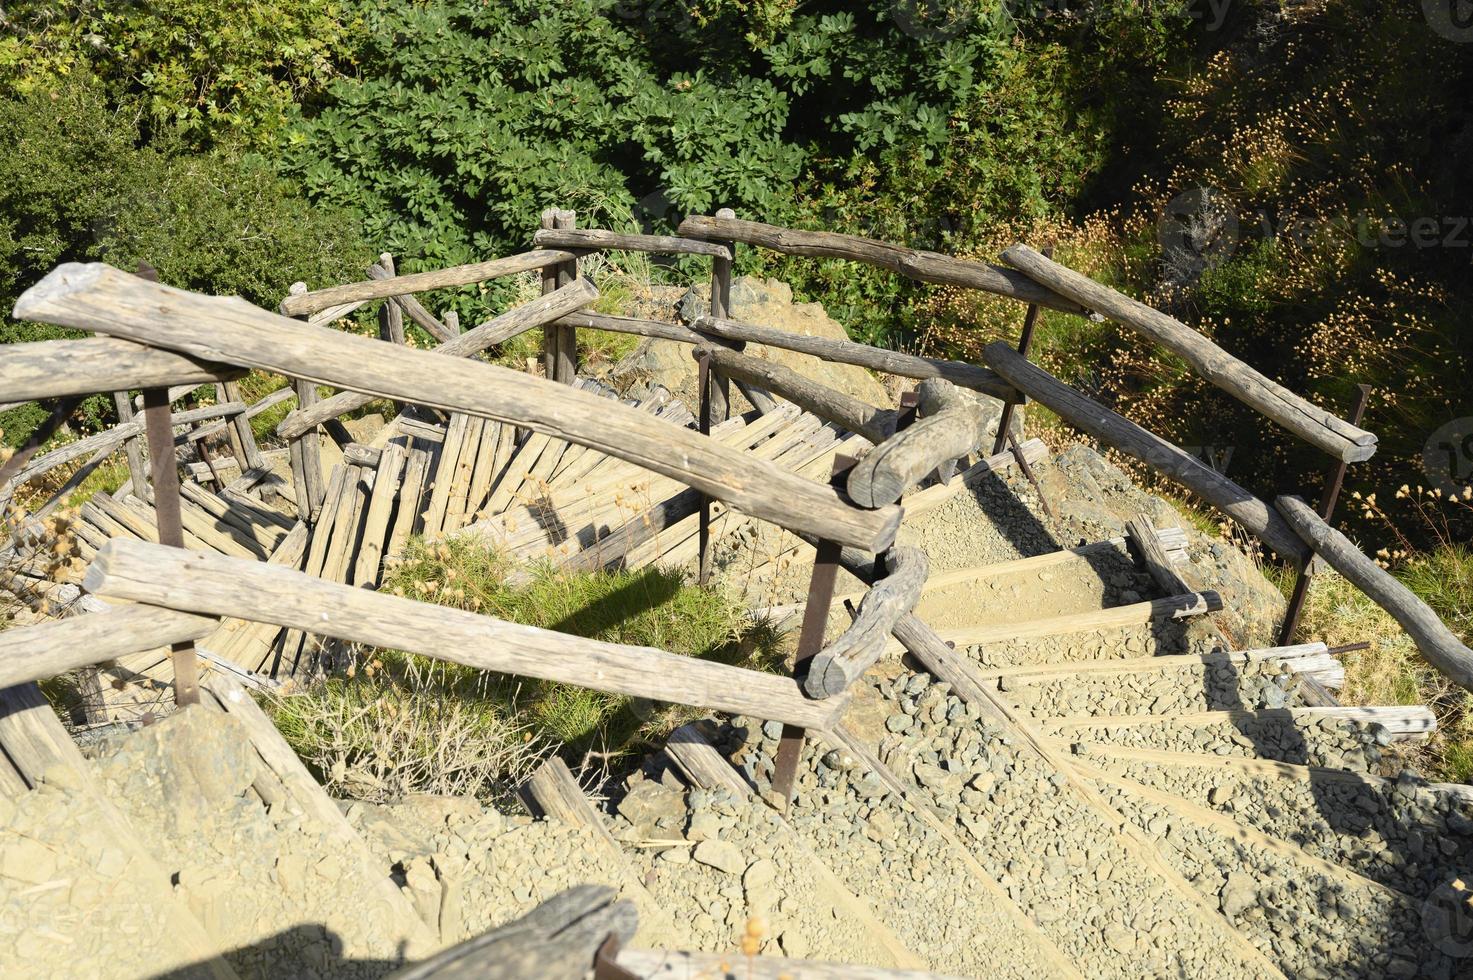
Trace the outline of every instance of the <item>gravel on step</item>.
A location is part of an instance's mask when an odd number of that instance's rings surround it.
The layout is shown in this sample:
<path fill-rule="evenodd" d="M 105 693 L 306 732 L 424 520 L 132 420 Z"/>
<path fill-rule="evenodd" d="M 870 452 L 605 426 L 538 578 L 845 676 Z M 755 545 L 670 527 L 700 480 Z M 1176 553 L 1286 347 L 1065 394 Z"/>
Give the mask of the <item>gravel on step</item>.
<path fill-rule="evenodd" d="M 754 919 L 763 937 L 762 953 L 879 966 L 894 964 L 894 958 L 862 920 L 843 905 L 823 879 L 797 837 L 766 804 L 754 798 L 739 799 L 723 791 L 687 790 L 674 780 L 654 781 L 637 772 L 629 785 L 640 796 L 638 808 L 627 806 L 629 795 L 618 806 L 613 829 L 653 894 L 678 922 L 688 925 L 694 950 L 724 954 L 735 951 Z"/>
<path fill-rule="evenodd" d="M 902 776 L 913 778 L 939 811 L 953 819 L 977 858 L 1053 942 L 1088 976 L 1131 977 L 1170 975 L 1228 977 L 1253 975 L 1255 968 L 1221 938 L 1202 927 L 1200 910 L 1172 889 L 1165 880 L 1143 866 L 1108 821 L 1061 773 L 1018 745 L 997 726 L 980 720 L 980 713 L 924 674 L 902 673 L 892 679 L 877 679 L 880 693 L 887 697 L 895 717 L 908 719 L 880 739 L 879 759 Z"/>
<path fill-rule="evenodd" d="M 1273 709 L 1300 706 L 1298 677 L 1281 662 L 1265 661 L 1237 664 L 1192 664 L 1120 674 L 1074 674 L 1033 681 L 1001 678 L 1003 698 L 1036 717 L 1153 714 L 1160 715 L 1204 711 Z"/>
<path fill-rule="evenodd" d="M 1418 901 L 1331 875 L 1315 866 L 1218 831 L 1106 782 L 1096 785 L 1119 811 L 1160 843 L 1162 851 L 1206 898 L 1218 904 L 1225 916 L 1289 976 L 1319 980 L 1346 977 L 1453 977 L 1454 960 L 1427 944 Z"/>
<path fill-rule="evenodd" d="M 880 777 L 846 751 L 809 738 L 802 754 L 794 798 L 784 818 L 851 891 L 867 899 L 876 913 L 908 947 L 925 958 L 931 970 L 957 975 L 1032 978 L 1047 970 L 1048 955 L 1019 927 L 1018 912 L 1005 897 L 976 882 L 952 843 L 885 786 Z M 756 720 L 738 719 L 718 736 L 718 745 L 730 750 L 732 761 L 760 788 L 768 791 L 777 742 Z"/>
<path fill-rule="evenodd" d="M 347 816 L 397 879 L 404 883 L 423 918 L 439 926 L 443 942 L 450 943 L 470 938 L 521 916 L 563 890 L 581 884 L 605 884 L 636 905 L 640 922 L 638 941 L 653 946 L 683 942 L 684 936 L 670 934 L 668 917 L 651 904 L 648 894 L 624 871 L 607 841 L 593 830 L 520 815 L 507 816 L 467 798 L 417 796 L 396 804 L 353 803 Z"/>
<path fill-rule="evenodd" d="M 1096 742 L 1125 747 L 1255 758 L 1363 772 L 1375 772 L 1382 758 L 1382 747 L 1391 741 L 1382 725 L 1331 718 L 1294 717 L 1284 713 L 1266 712 L 1236 716 L 1203 724 L 1166 717 L 1146 723 L 1122 725 L 1072 725 L 1050 732 L 1075 743 Z"/>
<path fill-rule="evenodd" d="M 1183 620 L 1169 620 L 1130 626 L 958 647 L 983 669 L 1061 663 L 1128 659 L 1149 656 L 1180 654 L 1205 654 L 1220 646 L 1221 641 L 1211 633 L 1200 616 Z"/>
<path fill-rule="evenodd" d="M 1089 760 L 1095 766 L 1223 814 L 1244 825 L 1297 844 L 1310 853 L 1421 900 L 1467 874 L 1473 866 L 1473 805 L 1466 799 L 1432 789 L 1408 772 L 1389 782 L 1323 777 L 1302 780 L 1217 766 L 1168 764 L 1115 757 L 1099 752 Z"/>

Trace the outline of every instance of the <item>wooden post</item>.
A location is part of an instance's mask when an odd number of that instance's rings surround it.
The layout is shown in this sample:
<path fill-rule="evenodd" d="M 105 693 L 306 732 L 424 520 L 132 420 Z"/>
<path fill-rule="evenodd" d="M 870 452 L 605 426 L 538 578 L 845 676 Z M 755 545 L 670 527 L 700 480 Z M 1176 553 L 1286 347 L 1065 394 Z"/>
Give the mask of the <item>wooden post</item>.
<path fill-rule="evenodd" d="M 700 434 L 706 437 L 710 436 L 713 403 L 709 353 L 699 348 L 697 352 L 699 405 L 698 425 Z M 711 554 L 710 541 L 711 497 L 702 493 L 700 500 L 698 535 L 699 569 L 698 584 L 705 587 L 709 582 Z"/>
<path fill-rule="evenodd" d="M 179 479 L 175 456 L 167 388 L 144 389 L 144 424 L 149 446 L 154 503 L 159 543 L 176 548 L 183 548 L 183 536 Z M 171 644 L 176 705 L 199 703 L 197 660 L 193 640 L 185 640 Z"/>
<path fill-rule="evenodd" d="M 296 484 L 296 500 L 299 516 L 310 524 L 315 524 L 323 502 L 324 490 L 318 430 L 315 426 L 292 440 L 290 447 L 294 480 Z M 317 385 L 312 381 L 298 379 L 293 382 L 297 394 L 298 410 L 310 409 L 318 400 Z"/>
<path fill-rule="evenodd" d="M 1005 400 L 999 420 L 997 433 L 991 455 L 996 455 L 1002 452 L 1008 443 L 1009 432 L 1018 402 L 1011 397 Z M 1027 309 L 1017 348 L 1020 355 L 1027 359 L 1030 350 L 1032 338 L 1040 311 L 1040 306 L 1036 303 L 1030 303 Z M 1053 250 L 1051 246 L 1043 249 L 1042 253 L 1045 258 L 1051 258 Z"/>
<path fill-rule="evenodd" d="M 147 502 L 152 502 L 152 492 L 149 484 L 140 437 L 136 435 L 131 435 L 125 439 L 124 444 L 131 480 L 131 492 L 136 497 Z M 124 390 L 112 393 L 120 427 L 135 420 L 135 412 L 128 391 Z"/>
<path fill-rule="evenodd" d="M 543 375 L 550 380 L 555 380 L 558 349 L 560 345 L 562 333 L 558 326 L 550 323 L 543 327 L 544 342 L 542 355 Z M 542 269 L 542 294 L 546 296 L 557 289 L 557 266 L 547 266 Z M 542 212 L 540 218 L 540 228 L 547 230 L 556 229 L 558 221 L 558 208 L 549 208 Z"/>
<path fill-rule="evenodd" d="M 556 351 L 555 381 L 571 385 L 577 379 L 577 332 L 573 327 L 559 327 Z M 572 285 L 579 277 L 579 265 L 577 258 L 558 266 L 556 282 L 557 287 Z M 554 228 L 561 230 L 573 230 L 576 226 L 576 212 L 569 210 L 559 210 L 556 216 Z"/>
<path fill-rule="evenodd" d="M 732 253 L 732 258 L 713 256 L 711 285 L 710 314 L 713 318 L 726 319 L 730 317 L 731 304 L 730 300 L 735 249 L 735 242 L 725 243 Z M 709 371 L 701 397 L 710 401 L 709 424 L 718 424 L 730 417 L 730 381 L 721 371 Z M 722 209 L 717 212 L 717 217 L 735 219 L 735 212 L 730 209 Z"/>
<path fill-rule="evenodd" d="M 824 637 L 831 608 L 842 546 L 838 543 L 827 539 L 819 539 L 816 545 L 815 561 L 799 639 L 795 653 L 794 672 L 801 682 L 811 659 L 823 649 Z M 777 803 L 784 811 L 790 803 L 805 738 L 805 729 L 786 723 L 782 731 L 772 779 L 773 790 L 778 798 Z M 836 484 L 857 462 L 851 457 L 836 455 L 833 460 L 832 481 Z"/>
<path fill-rule="evenodd" d="M 1314 573 L 1314 562 L 1306 562 L 1300 571 L 1281 626 L 1278 646 L 1292 645 L 1292 638 L 1297 631 Z M 1333 464 L 1328 475 L 1316 513 L 1328 524 L 1334 512 L 1349 464 L 1342 459 Z M 1358 426 L 1362 420 L 1370 399 L 1371 389 L 1370 385 L 1360 384 L 1358 388 L 1357 400 L 1350 418 L 1350 425 Z"/>
<path fill-rule="evenodd" d="M 403 310 L 394 297 L 383 300 L 378 311 L 378 323 L 381 340 L 401 346 L 406 343 L 403 314 Z M 386 251 L 379 255 L 379 264 L 390 279 L 396 276 L 396 268 L 392 254 Z M 394 406 L 395 413 L 401 413 L 405 407 L 403 403 L 395 401 Z"/>

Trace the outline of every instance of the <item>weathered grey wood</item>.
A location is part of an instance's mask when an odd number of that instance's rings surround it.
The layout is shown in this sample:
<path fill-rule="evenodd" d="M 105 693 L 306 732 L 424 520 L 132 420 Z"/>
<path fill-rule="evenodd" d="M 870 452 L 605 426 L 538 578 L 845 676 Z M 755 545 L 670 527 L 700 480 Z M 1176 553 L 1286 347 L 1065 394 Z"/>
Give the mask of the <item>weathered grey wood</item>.
<path fill-rule="evenodd" d="M 590 282 L 580 279 L 569 285 L 493 318 L 433 349 L 433 353 L 459 357 L 470 357 L 528 330 L 558 319 L 573 311 L 590 305 L 598 299 L 600 294 Z M 340 416 L 369 404 L 376 396 L 347 391 L 338 393 L 317 403 L 309 409 L 299 409 L 286 417 L 277 427 L 277 436 L 290 440 L 325 420 Z"/>
<path fill-rule="evenodd" d="M 426 272 L 400 275 L 390 279 L 376 279 L 290 295 L 282 301 L 279 312 L 291 316 L 299 316 L 354 302 L 365 302 L 432 290 L 473 284 L 500 277 L 543 268 L 577 258 L 572 252 L 561 250 L 536 250 L 513 256 Z"/>
<path fill-rule="evenodd" d="M 0 344 L 0 379 L 6 399 L 20 402 L 91 394 L 99 392 L 198 384 L 239 378 L 246 371 L 233 365 L 211 363 L 170 351 L 160 350 L 119 338 L 93 337 L 80 339 Z"/>
<path fill-rule="evenodd" d="M 1176 571 L 1172 560 L 1160 539 L 1153 522 L 1144 514 L 1139 514 L 1127 522 L 1128 541 L 1139 560 L 1163 593 L 1168 596 L 1187 594 L 1193 591 Z"/>
<path fill-rule="evenodd" d="M 437 341 L 443 343 L 452 340 L 456 333 L 436 318 L 412 295 L 404 294 L 391 297 L 385 302 L 389 305 L 396 307 L 402 314 L 406 314 Z M 376 263 L 367 270 L 368 276 L 377 281 L 385 281 L 395 278 L 390 272 Z"/>
<path fill-rule="evenodd" d="M 1300 497 L 1278 496 L 1274 505 L 1296 533 L 1333 568 L 1389 613 L 1404 629 L 1430 664 L 1447 677 L 1466 689 L 1473 689 L 1473 652 L 1452 633 L 1429 606 L 1366 555 L 1340 532 L 1329 525 Z"/>
<path fill-rule="evenodd" d="M 611 933 L 621 945 L 628 942 L 637 930 L 638 916 L 634 905 L 626 900 L 615 901 L 615 890 L 606 886 L 580 885 L 554 896 L 518 920 L 440 952 L 422 961 L 390 975 L 389 980 L 521 980 L 535 976 L 539 980 L 583 980 L 591 976 L 597 952 Z"/>
<path fill-rule="evenodd" d="M 927 378 L 920 386 L 922 418 L 878 445 L 851 470 L 846 480 L 849 497 L 861 506 L 880 507 L 895 503 L 905 491 L 933 470 L 973 451 L 982 441 L 984 418 L 982 406 L 974 399 L 963 394 L 947 381 Z"/>
<path fill-rule="evenodd" d="M 701 729 L 700 723 L 692 722 L 675 729 L 667 739 L 664 752 L 693 786 L 704 789 L 724 791 L 739 799 L 748 798 L 754 795 L 753 789 L 727 759 L 712 746 Z"/>
<path fill-rule="evenodd" d="M 579 312 L 566 315 L 559 320 L 560 325 L 588 329 L 596 329 L 675 341 L 695 345 L 711 343 L 713 339 L 679 324 L 636 318 Z"/>
<path fill-rule="evenodd" d="M 400 345 L 405 344 L 405 335 L 402 308 L 392 301 L 385 301 L 378 310 L 378 320 L 381 340 Z M 379 255 L 379 267 L 385 272 L 384 281 L 393 278 L 397 275 L 392 253 L 384 252 Z"/>
<path fill-rule="evenodd" d="M 408 454 L 402 447 L 391 444 L 385 447 L 377 464 L 373 491 L 364 520 L 353 582 L 356 586 L 375 588 L 379 584 L 393 509 L 400 488 L 402 472 Z"/>
<path fill-rule="evenodd" d="M 422 513 L 422 495 L 424 486 L 429 477 L 431 458 L 428 452 L 418 449 L 411 449 L 408 454 L 403 481 L 401 485 L 397 511 L 385 551 L 385 557 L 391 559 L 401 556 L 410 536 L 419 530 L 419 523 Z"/>
<path fill-rule="evenodd" d="M 267 622 L 347 641 L 417 653 L 482 669 L 534 677 L 626 695 L 697 706 L 824 730 L 846 704 L 844 698 L 810 701 L 792 679 L 690 658 L 651 648 L 602 642 L 530 627 L 385 594 L 340 585 L 279 566 L 116 539 L 99 551 L 84 580 L 84 587 L 95 595 L 126 599 L 190 611 Z"/>
<path fill-rule="evenodd" d="M 896 547 L 885 553 L 885 576 L 876 580 L 862 599 L 853 622 L 837 639 L 814 656 L 803 682 L 805 691 L 814 698 L 833 697 L 847 690 L 884 652 L 895 624 L 900 617 L 911 612 L 919 599 L 929 573 L 929 565 L 925 551 L 911 547 Z"/>
<path fill-rule="evenodd" d="M 228 427 L 232 450 L 243 471 L 262 468 L 265 464 L 256 441 L 249 419 L 261 411 L 251 404 L 240 414 L 227 421 L 214 423 Z M 227 402 L 245 402 L 238 382 L 224 382 L 221 388 L 222 399 Z M 208 438 L 206 431 L 214 426 L 202 427 L 197 434 L 197 438 Z"/>
<path fill-rule="evenodd" d="M 45 780 L 49 771 L 56 767 L 68 768 L 85 780 L 88 770 L 88 764 L 53 712 L 49 702 L 36 684 L 28 682 L 0 689 L 0 747 L 31 789 Z"/>
<path fill-rule="evenodd" d="M 507 369 L 390 345 L 275 315 L 235 298 L 206 297 L 143 280 L 101 263 L 63 265 L 25 293 L 16 304 L 16 316 L 142 339 L 167 347 L 386 397 L 513 423 L 575 443 L 596 448 L 686 483 L 750 516 L 869 550 L 884 550 L 893 540 L 902 513 L 895 506 L 868 512 L 851 505 L 833 488 L 818 484 L 762 460 L 752 460 L 694 432 L 663 423 L 635 407 Z"/>
<path fill-rule="evenodd" d="M 1183 358 L 1199 375 L 1323 451 L 1348 463 L 1370 459 L 1377 447 L 1377 436 L 1337 417 L 1269 379 L 1182 322 L 1054 262 L 1021 243 L 1006 250 L 1002 258 L 1045 287 L 1129 327 Z"/>
<path fill-rule="evenodd" d="M 519 787 L 519 795 L 533 816 L 553 820 L 568 826 L 588 829 L 599 835 L 615 854 L 623 851 L 607 828 L 562 759 L 553 755 Z"/>
<path fill-rule="evenodd" d="M 712 317 L 724 318 L 729 316 L 735 244 L 727 243 L 732 250 L 732 258 L 718 258 L 712 260 L 709 311 Z M 709 424 L 718 424 L 730 417 L 730 381 L 720 370 L 712 370 L 708 372 L 706 390 L 703 394 L 706 401 L 705 415 Z M 717 212 L 718 218 L 729 219 L 735 218 L 735 213 L 730 209 L 723 209 Z M 707 572 L 707 556 L 703 554 L 701 560 L 701 581 L 704 582 Z M 704 522 L 702 534 L 706 534 Z"/>
<path fill-rule="evenodd" d="M 88 614 L 0 631 L 0 688 L 48 678 L 69 670 L 184 641 L 201 639 L 211 634 L 218 624 L 214 618 L 140 605 L 127 605 L 110 610 L 107 615 Z"/>
<path fill-rule="evenodd" d="M 826 361 L 849 364 L 913 379 L 941 378 L 961 387 L 972 389 L 1004 400 L 1019 394 L 994 372 L 986 368 L 962 362 L 923 357 L 883 349 L 851 341 L 804 335 L 776 328 L 726 319 L 700 317 L 692 324 L 696 336 L 707 335 L 733 342 L 751 342 L 811 355 Z M 686 335 L 669 332 L 664 339 L 686 340 Z"/>
<path fill-rule="evenodd" d="M 626 949 L 619 952 L 617 963 L 643 980 L 960 980 L 952 975 L 916 970 L 897 969 L 769 956 L 752 957 L 683 951 Z"/>
<path fill-rule="evenodd" d="M 877 445 L 894 434 L 896 417 L 895 410 L 877 408 L 851 396 L 811 380 L 782 365 L 703 343 L 693 350 L 695 357 L 704 354 L 710 358 L 711 365 L 730 378 L 744 381 L 783 398 L 805 410 L 863 436 Z"/>
<path fill-rule="evenodd" d="M 202 686 L 211 696 L 207 703 L 218 706 L 241 726 L 265 765 L 281 782 L 296 804 L 311 817 L 314 828 L 320 829 L 335 852 L 345 859 L 358 865 L 374 886 L 365 899 L 388 906 L 397 925 L 404 955 L 411 958 L 426 956 L 439 945 L 434 935 L 420 918 L 405 895 L 389 876 L 383 864 L 373 856 L 336 803 L 316 781 L 264 712 L 243 688 L 225 676 L 212 672 L 203 679 Z"/>
<path fill-rule="evenodd" d="M 996 342 L 985 347 L 984 356 L 989 364 L 1015 386 L 1079 429 L 1147 464 L 1227 514 L 1280 556 L 1302 566 L 1309 556 L 1309 550 L 1285 521 L 1265 502 L 1176 446 L 1064 384 L 1020 355 L 1004 342 Z"/>
<path fill-rule="evenodd" d="M 144 430 L 140 420 L 131 421 L 64 445 L 30 460 L 8 481 L 0 487 L 0 500 L 8 495 L 8 491 L 60 466 L 86 455 L 103 451 L 113 451 L 127 439 L 141 436 Z"/>
<path fill-rule="evenodd" d="M 293 453 L 293 475 L 297 477 L 297 456 L 300 456 L 300 483 L 296 491 L 296 501 L 299 514 L 310 523 L 316 523 L 322 503 L 324 490 L 320 445 L 317 428 L 314 426 L 298 434 L 291 442 L 290 447 Z M 320 399 L 315 381 L 298 378 L 293 382 L 300 411 L 309 411 Z"/>
<path fill-rule="evenodd" d="M 756 245 L 785 254 L 859 261 L 893 271 L 917 281 L 977 289 L 1072 313 L 1085 313 L 1080 305 L 1036 283 L 1026 275 L 998 266 L 956 258 L 938 253 L 912 249 L 862 237 L 828 232 L 799 231 L 756 222 L 691 215 L 679 226 L 679 234 L 702 239 L 729 240 Z"/>
<path fill-rule="evenodd" d="M 552 348 L 552 370 L 547 376 L 562 384 L 573 384 L 577 374 L 577 340 L 576 329 L 556 325 L 556 341 Z M 557 266 L 555 284 L 558 288 L 568 286 L 579 278 L 579 261 L 575 258 Z M 553 229 L 567 231 L 575 229 L 576 215 L 575 211 L 559 209 L 555 215 Z"/>
<path fill-rule="evenodd" d="M 148 470 L 145 463 L 142 442 L 139 434 L 125 438 L 124 445 L 131 481 L 131 492 L 143 500 L 151 499 L 151 490 L 148 483 Z M 119 390 L 112 393 L 119 424 L 126 425 L 135 423 L 135 412 L 127 390 Z M 98 451 L 111 453 L 111 449 Z"/>
<path fill-rule="evenodd" d="M 718 243 L 671 236 L 618 233 L 601 229 L 540 229 L 532 236 L 535 247 L 597 251 L 626 251 L 665 254 L 691 254 L 730 258 L 730 249 Z"/>
<path fill-rule="evenodd" d="M 282 403 L 296 398 L 296 390 L 290 384 L 269 393 L 247 407 L 243 413 L 229 420 L 218 421 L 196 430 L 195 438 L 204 438 L 212 436 L 226 427 L 234 425 L 247 426 L 249 420 Z M 230 387 L 237 393 L 228 398 L 233 401 L 240 401 L 238 385 L 232 383 Z M 261 467 L 265 462 L 247 463 L 246 469 Z M 261 455 L 258 448 L 257 455 Z"/>

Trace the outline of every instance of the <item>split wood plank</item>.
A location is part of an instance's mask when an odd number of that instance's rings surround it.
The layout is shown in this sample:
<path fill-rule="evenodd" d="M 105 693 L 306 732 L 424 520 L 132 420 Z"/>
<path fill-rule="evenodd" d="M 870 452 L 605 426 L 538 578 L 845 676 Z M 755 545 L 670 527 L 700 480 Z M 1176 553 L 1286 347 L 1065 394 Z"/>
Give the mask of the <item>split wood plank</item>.
<path fill-rule="evenodd" d="M 392 444 L 384 448 L 378 463 L 372 495 L 364 521 L 353 582 L 356 586 L 374 588 L 381 582 L 382 566 L 395 502 L 400 492 L 404 467 L 409 454 L 402 448 Z"/>
<path fill-rule="evenodd" d="M 229 380 L 245 374 L 244 368 L 201 360 L 184 354 L 154 348 L 129 340 L 107 337 L 93 337 L 79 339 L 0 344 L 0 375 L 5 381 L 5 397 L 14 403 L 89 395 L 100 392 L 199 384 Z"/>

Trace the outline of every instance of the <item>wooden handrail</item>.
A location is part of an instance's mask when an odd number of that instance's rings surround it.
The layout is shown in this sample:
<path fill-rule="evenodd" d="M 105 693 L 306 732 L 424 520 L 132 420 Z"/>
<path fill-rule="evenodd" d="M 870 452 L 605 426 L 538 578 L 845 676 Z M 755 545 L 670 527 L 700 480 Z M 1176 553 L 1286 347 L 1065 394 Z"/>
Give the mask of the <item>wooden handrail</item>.
<path fill-rule="evenodd" d="M 0 376 L 3 380 L 5 397 L 18 403 L 43 399 L 85 395 L 109 391 L 199 384 L 235 380 L 246 372 L 233 365 L 208 363 L 192 357 L 117 338 L 93 337 L 80 339 L 31 342 L 0 345 Z"/>
<path fill-rule="evenodd" d="M 1080 430 L 1128 454 L 1171 479 L 1233 518 L 1272 551 L 1302 567 L 1309 557 L 1309 550 L 1288 524 L 1266 502 L 1171 443 L 1082 394 L 1022 357 L 1006 343 L 996 342 L 985 347 L 984 357 L 989 365 L 1012 384 Z"/>
<path fill-rule="evenodd" d="M 783 365 L 712 345 L 708 342 L 696 347 L 692 354 L 709 356 L 712 366 L 735 380 L 744 381 L 791 402 L 804 410 L 862 436 L 875 444 L 882 443 L 894 433 L 897 413 L 890 409 L 882 409 L 803 376 Z"/>
<path fill-rule="evenodd" d="M 941 378 L 961 387 L 978 391 L 1004 401 L 1023 397 L 987 368 L 965 362 L 905 354 L 847 340 L 806 335 L 767 326 L 703 316 L 696 319 L 692 325 L 697 332 L 733 342 L 750 342 L 807 354 L 826 361 L 848 364 L 912 379 Z"/>
<path fill-rule="evenodd" d="M 897 506 L 871 511 L 851 505 L 838 491 L 742 454 L 691 431 L 655 420 L 647 413 L 583 391 L 496 366 L 396 346 L 291 319 L 258 308 L 238 298 L 210 297 L 143 280 L 102 263 L 65 263 L 18 299 L 16 316 L 126 337 L 172 349 L 383 397 L 510 423 L 605 452 L 678 480 L 757 518 L 876 552 L 892 544 L 902 514 Z"/>
<path fill-rule="evenodd" d="M 601 294 L 588 280 L 579 279 L 570 285 L 505 312 L 432 349 L 432 353 L 460 357 L 469 357 L 513 337 L 557 319 L 569 312 L 594 303 Z M 310 431 L 323 422 L 364 406 L 374 400 L 374 396 L 353 392 L 340 392 L 309 407 L 293 411 L 279 423 L 276 432 L 282 439 L 291 439 Z"/>
<path fill-rule="evenodd" d="M 978 447 L 983 437 L 983 408 L 975 399 L 964 395 L 949 382 L 933 378 L 922 382 L 919 387 L 921 420 L 889 437 L 851 469 L 847 478 L 847 489 L 851 499 L 863 506 L 879 507 L 895 503 L 905 491 L 934 469 L 968 454 Z"/>
<path fill-rule="evenodd" d="M 1002 258 L 1046 287 L 1127 326 L 1183 358 L 1197 374 L 1291 432 L 1337 459 L 1352 462 L 1367 460 L 1376 452 L 1377 436 L 1327 412 L 1265 376 L 1180 321 L 1090 279 L 1020 244 L 1005 250 Z"/>
<path fill-rule="evenodd" d="M 398 296 L 430 290 L 468 285 L 573 260 L 577 256 L 565 250 L 536 250 L 516 255 L 443 269 L 364 281 L 290 295 L 281 302 L 279 309 L 282 314 L 292 316 L 311 314 L 337 306 Z"/>
<path fill-rule="evenodd" d="M 693 215 L 686 218 L 678 228 L 681 235 L 696 238 L 734 241 L 761 246 L 784 254 L 853 260 L 888 269 L 919 281 L 977 289 L 1072 313 L 1086 313 L 1083 307 L 1038 284 L 1025 275 L 999 266 L 957 258 L 939 253 L 917 250 L 863 237 L 827 232 L 801 231 L 740 219 Z"/>
<path fill-rule="evenodd" d="M 570 684 L 621 695 L 678 703 L 825 730 L 845 707 L 842 699 L 819 702 L 807 698 L 795 680 L 649 648 L 592 640 L 327 581 L 283 566 L 162 546 L 136 540 L 114 539 L 100 549 L 86 574 L 83 587 L 93 594 L 191 612 L 268 623 L 347 641 L 415 653 L 476 668 Z"/>
<path fill-rule="evenodd" d="M 897 546 L 884 554 L 885 576 L 875 580 L 863 597 L 851 625 L 834 641 L 813 657 L 804 681 L 804 689 L 813 698 L 828 698 L 843 693 L 885 652 L 891 632 L 899 618 L 910 613 L 918 602 L 929 573 L 927 554 L 919 548 Z"/>
<path fill-rule="evenodd" d="M 1433 667 L 1463 688 L 1473 690 L 1473 652 L 1458 639 L 1429 606 L 1366 555 L 1340 532 L 1329 525 L 1303 499 L 1292 496 L 1278 496 L 1274 505 L 1296 533 L 1332 567 L 1394 618 L 1412 639 L 1421 653 Z"/>
<path fill-rule="evenodd" d="M 731 260 L 731 250 L 726 246 L 718 243 L 674 236 L 660 236 L 640 234 L 626 234 L 600 229 L 540 229 L 534 233 L 533 243 L 536 247 L 596 251 L 613 250 L 665 254 L 693 254 Z"/>
<path fill-rule="evenodd" d="M 134 605 L 110 608 L 104 613 L 99 612 L 0 631 L 0 689 L 32 681 L 39 681 L 70 670 L 169 645 L 173 643 L 203 639 L 213 633 L 219 624 L 216 618 L 148 606 Z"/>

